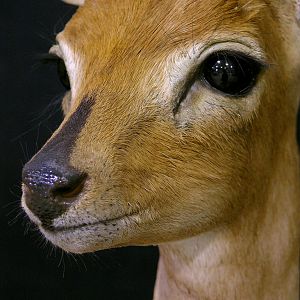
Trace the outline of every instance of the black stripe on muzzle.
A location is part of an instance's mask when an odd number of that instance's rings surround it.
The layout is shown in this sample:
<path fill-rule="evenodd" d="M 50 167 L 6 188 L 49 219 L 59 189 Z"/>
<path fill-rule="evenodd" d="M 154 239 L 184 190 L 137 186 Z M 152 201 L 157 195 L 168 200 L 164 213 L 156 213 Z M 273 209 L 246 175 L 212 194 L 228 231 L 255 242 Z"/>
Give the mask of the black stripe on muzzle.
<path fill-rule="evenodd" d="M 53 220 L 64 213 L 73 201 L 60 200 L 59 196 L 63 191 L 72 190 L 83 181 L 86 175 L 73 167 L 69 165 L 70 157 L 78 136 L 85 125 L 95 102 L 93 98 L 84 98 L 81 102 L 77 109 L 69 118 L 63 126 L 30 161 L 24 166 L 22 179 L 25 186 L 25 202 L 28 207 L 41 221 L 44 227 L 50 228 Z"/>

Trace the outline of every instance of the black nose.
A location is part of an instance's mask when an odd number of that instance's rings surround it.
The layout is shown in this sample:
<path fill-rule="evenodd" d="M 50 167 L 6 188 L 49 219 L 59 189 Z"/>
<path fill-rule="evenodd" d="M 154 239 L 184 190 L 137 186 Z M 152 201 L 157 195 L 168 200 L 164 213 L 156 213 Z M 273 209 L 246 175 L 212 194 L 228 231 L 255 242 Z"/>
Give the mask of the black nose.
<path fill-rule="evenodd" d="M 76 200 L 78 195 L 82 190 L 86 176 L 75 169 L 71 167 L 61 166 L 58 165 L 54 162 L 48 162 L 41 165 L 33 160 L 33 161 L 26 164 L 23 170 L 24 198 L 27 206 L 40 220 L 44 227 L 51 227 L 53 220 L 63 214 Z"/>

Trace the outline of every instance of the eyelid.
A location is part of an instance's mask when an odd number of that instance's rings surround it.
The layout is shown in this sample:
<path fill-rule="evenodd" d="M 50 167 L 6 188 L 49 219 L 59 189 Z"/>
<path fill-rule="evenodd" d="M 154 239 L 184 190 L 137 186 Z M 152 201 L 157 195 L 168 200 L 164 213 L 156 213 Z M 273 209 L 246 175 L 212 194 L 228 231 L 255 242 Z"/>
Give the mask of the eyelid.
<path fill-rule="evenodd" d="M 210 56 L 215 54 L 224 56 L 225 57 L 229 56 L 230 57 L 240 58 L 246 60 L 250 60 L 260 66 L 261 70 L 267 69 L 270 65 L 270 64 L 261 58 L 256 57 L 248 53 L 240 52 L 242 51 L 230 50 L 222 50 L 214 52 L 207 56 L 205 60 L 203 60 L 199 67 L 198 72 L 201 70 L 201 66 L 204 64 L 206 59 L 210 57 Z"/>

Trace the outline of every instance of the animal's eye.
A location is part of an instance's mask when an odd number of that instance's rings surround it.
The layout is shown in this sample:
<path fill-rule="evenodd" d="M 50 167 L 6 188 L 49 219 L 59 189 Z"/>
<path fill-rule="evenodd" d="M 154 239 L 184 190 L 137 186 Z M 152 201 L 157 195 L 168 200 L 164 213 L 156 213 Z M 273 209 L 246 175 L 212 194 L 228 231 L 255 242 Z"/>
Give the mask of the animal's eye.
<path fill-rule="evenodd" d="M 47 55 L 42 55 L 42 56 L 40 60 L 43 64 L 55 64 L 57 69 L 58 76 L 62 85 L 68 90 L 70 90 L 70 83 L 68 73 L 63 59 L 62 59 L 55 54 L 49 53 L 45 54 Z"/>
<path fill-rule="evenodd" d="M 215 89 L 230 96 L 243 96 L 248 93 L 255 84 L 262 67 L 261 63 L 241 54 L 224 52 L 216 52 L 207 58 L 202 65 L 201 70 L 201 75 L 208 84 Z"/>
<path fill-rule="evenodd" d="M 68 90 L 70 89 L 70 83 L 68 73 L 65 64 L 63 60 L 59 58 L 58 60 L 57 58 L 57 72 L 60 80 L 63 86 Z"/>

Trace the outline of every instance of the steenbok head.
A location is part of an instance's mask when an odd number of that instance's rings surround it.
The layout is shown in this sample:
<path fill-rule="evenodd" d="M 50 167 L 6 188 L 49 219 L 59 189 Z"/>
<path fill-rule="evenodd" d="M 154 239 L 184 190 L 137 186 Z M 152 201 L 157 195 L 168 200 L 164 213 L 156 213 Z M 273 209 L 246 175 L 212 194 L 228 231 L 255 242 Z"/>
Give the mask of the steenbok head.
<path fill-rule="evenodd" d="M 156 244 L 189 238 L 230 223 L 261 200 L 268 191 L 269 180 L 276 167 L 276 161 L 282 145 L 295 136 L 295 122 L 298 105 L 300 84 L 300 36 L 295 16 L 296 1 L 236 0 L 186 0 L 140 1 L 132 0 L 118 1 L 88 0 L 71 2 L 82 5 L 65 28 L 57 37 L 57 44 L 51 48 L 50 54 L 57 63 L 61 79 L 67 90 L 63 102 L 65 119 L 47 143 L 24 167 L 22 205 L 32 221 L 36 223 L 46 238 L 66 251 L 80 253 L 118 246 Z"/>

